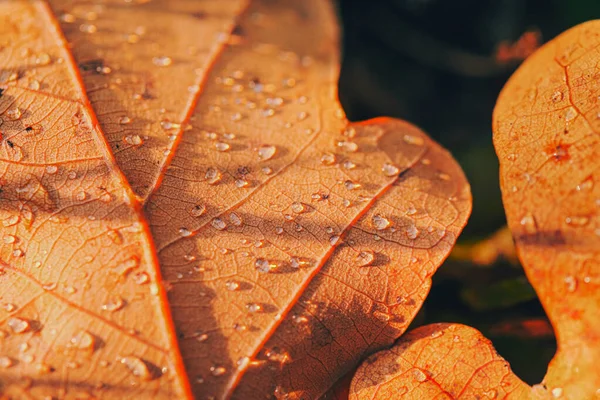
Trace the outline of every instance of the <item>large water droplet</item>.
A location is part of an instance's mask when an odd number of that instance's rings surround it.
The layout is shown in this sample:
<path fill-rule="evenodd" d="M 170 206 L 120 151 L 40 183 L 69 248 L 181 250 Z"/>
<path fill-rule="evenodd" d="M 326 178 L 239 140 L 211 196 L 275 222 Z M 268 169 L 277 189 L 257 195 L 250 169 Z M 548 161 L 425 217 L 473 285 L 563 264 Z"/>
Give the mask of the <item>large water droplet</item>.
<path fill-rule="evenodd" d="M 96 342 L 94 336 L 87 331 L 81 330 L 74 336 L 70 340 L 70 346 L 80 349 L 94 349 L 95 344 Z"/>
<path fill-rule="evenodd" d="M 399 174 L 399 168 L 394 165 L 389 163 L 385 163 L 382 167 L 382 171 L 384 175 L 390 177 L 395 176 Z"/>
<path fill-rule="evenodd" d="M 276 153 L 277 150 L 275 146 L 271 145 L 268 145 L 264 144 L 266 145 L 261 145 L 257 150 L 257 152 L 258 156 L 261 161 L 265 161 L 270 159 L 273 158 Z"/>

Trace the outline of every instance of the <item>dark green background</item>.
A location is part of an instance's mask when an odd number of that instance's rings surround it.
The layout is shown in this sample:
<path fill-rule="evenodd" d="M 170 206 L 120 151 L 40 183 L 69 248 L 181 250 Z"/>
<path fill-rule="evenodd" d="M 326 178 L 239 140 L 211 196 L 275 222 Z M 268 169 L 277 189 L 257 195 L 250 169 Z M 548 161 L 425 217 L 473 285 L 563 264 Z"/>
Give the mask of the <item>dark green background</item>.
<path fill-rule="evenodd" d="M 361 120 L 382 115 L 398 117 L 413 122 L 451 151 L 464 170 L 471 184 L 474 200 L 473 214 L 460 241 L 479 241 L 505 224 L 498 182 L 498 164 L 492 144 L 491 115 L 498 93 L 518 64 L 498 65 L 493 56 L 498 44 L 505 40 L 514 42 L 527 30 L 536 29 L 542 34 L 542 42 L 550 40 L 561 32 L 581 22 L 600 17 L 600 0 L 339 0 L 339 7 L 344 31 L 343 60 L 340 82 L 340 97 L 350 120 Z M 490 267 L 480 267 L 461 262 L 448 261 L 444 264 L 434 278 L 434 287 L 414 326 L 434 322 L 462 322 L 477 328 L 493 341 L 501 355 L 510 361 L 514 371 L 529 383 L 539 383 L 555 350 L 555 338 L 529 339 L 493 335 L 489 329 L 498 322 L 533 317 L 545 317 L 543 310 L 531 289 L 524 280 L 521 268 L 502 261 Z M 477 308 L 473 299 L 485 306 Z"/>

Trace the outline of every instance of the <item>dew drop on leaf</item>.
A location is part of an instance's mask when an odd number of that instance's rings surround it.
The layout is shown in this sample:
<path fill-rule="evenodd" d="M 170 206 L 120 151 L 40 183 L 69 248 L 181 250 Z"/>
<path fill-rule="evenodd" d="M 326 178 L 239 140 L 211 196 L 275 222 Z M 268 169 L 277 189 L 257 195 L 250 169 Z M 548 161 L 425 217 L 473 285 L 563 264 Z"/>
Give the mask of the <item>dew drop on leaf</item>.
<path fill-rule="evenodd" d="M 212 185 L 216 184 L 221 181 L 222 177 L 222 175 L 220 171 L 214 168 L 209 168 L 206 173 L 205 176 L 206 179 L 208 184 Z"/>
<path fill-rule="evenodd" d="M 166 67 L 171 65 L 172 64 L 172 60 L 170 57 L 164 56 L 159 56 L 157 57 L 153 57 L 152 61 L 154 65 L 161 67 Z"/>
<path fill-rule="evenodd" d="M 385 176 L 391 177 L 399 174 L 399 168 L 394 165 L 389 163 L 385 163 L 382 167 L 382 171 Z"/>
<path fill-rule="evenodd" d="M 265 161 L 270 159 L 273 158 L 276 153 L 277 150 L 275 146 L 271 145 L 261 145 L 257 150 L 257 152 L 258 156 L 261 161 Z"/>
<path fill-rule="evenodd" d="M 385 217 L 378 214 L 372 217 L 372 223 L 376 230 L 384 230 L 388 228 L 391 224 L 389 220 Z"/>
<path fill-rule="evenodd" d="M 14 364 L 14 362 L 10 357 L 6 356 L 0 356 L 0 368 L 6 369 L 12 367 Z"/>
<path fill-rule="evenodd" d="M 146 362 L 140 358 L 132 356 L 129 356 L 121 358 L 120 362 L 127 367 L 130 372 L 136 377 L 142 380 L 147 381 L 151 380 L 155 377 L 150 370 Z"/>
<path fill-rule="evenodd" d="M 330 166 L 336 163 L 336 156 L 332 153 L 326 153 L 322 155 L 320 160 L 322 165 Z"/>
<path fill-rule="evenodd" d="M 7 324 L 11 329 L 13 332 L 18 334 L 27 332 L 31 329 L 31 325 L 30 325 L 29 321 L 26 320 L 21 318 L 16 317 L 12 317 L 8 319 Z"/>
<path fill-rule="evenodd" d="M 355 260 L 356 264 L 356 266 L 360 267 L 364 267 L 369 266 L 373 263 L 375 259 L 375 255 L 373 251 L 369 250 L 362 250 L 364 251 L 360 251 Z"/>

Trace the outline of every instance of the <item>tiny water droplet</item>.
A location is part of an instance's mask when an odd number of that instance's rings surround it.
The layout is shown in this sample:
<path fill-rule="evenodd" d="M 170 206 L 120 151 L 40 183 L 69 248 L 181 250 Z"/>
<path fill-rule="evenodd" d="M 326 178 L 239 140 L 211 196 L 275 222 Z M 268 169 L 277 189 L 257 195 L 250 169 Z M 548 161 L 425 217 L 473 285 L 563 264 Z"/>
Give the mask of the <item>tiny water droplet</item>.
<path fill-rule="evenodd" d="M 261 161 L 265 161 L 270 159 L 273 158 L 276 153 L 277 150 L 275 146 L 271 145 L 261 145 L 257 150 L 258 156 Z"/>
<path fill-rule="evenodd" d="M 565 219 L 565 221 L 568 225 L 575 226 L 585 226 L 589 221 L 589 217 L 585 216 L 570 216 Z"/>
<path fill-rule="evenodd" d="M 337 144 L 338 147 L 347 152 L 355 152 L 358 150 L 358 146 L 355 142 L 347 141 L 339 141 Z"/>
<path fill-rule="evenodd" d="M 120 310 L 125 306 L 125 302 L 122 298 L 118 297 L 115 297 L 111 299 L 106 303 L 101 306 L 102 310 L 113 312 Z"/>
<path fill-rule="evenodd" d="M 84 33 L 92 34 L 97 32 L 97 28 L 95 25 L 91 24 L 84 23 L 79 26 L 79 30 Z"/>
<path fill-rule="evenodd" d="M 172 64 L 172 60 L 170 57 L 166 56 L 159 56 L 157 57 L 153 57 L 152 61 L 154 65 L 161 67 L 166 67 L 171 65 Z"/>
<path fill-rule="evenodd" d="M 70 340 L 70 345 L 79 349 L 93 349 L 95 345 L 96 341 L 94 336 L 85 330 L 81 330 L 74 336 Z"/>
<path fill-rule="evenodd" d="M 369 250 L 362 250 L 364 251 L 360 251 L 356 258 L 356 266 L 360 267 L 364 267 L 369 266 L 374 262 L 375 258 L 375 254 L 373 251 Z"/>
<path fill-rule="evenodd" d="M 254 264 L 256 269 L 260 272 L 264 273 L 268 273 L 277 268 L 277 264 L 271 262 L 263 258 L 257 258 Z"/>
<path fill-rule="evenodd" d="M 389 220 L 383 216 L 377 214 L 372 217 L 372 223 L 376 230 L 384 230 L 388 228 L 391 224 Z"/>
<path fill-rule="evenodd" d="M 336 245 L 339 241 L 340 240 L 340 236 L 338 235 L 334 235 L 330 237 L 329 241 L 332 246 Z"/>
<path fill-rule="evenodd" d="M 332 153 L 324 153 L 321 157 L 320 162 L 321 160 L 321 164 L 328 166 L 335 164 L 336 160 L 336 156 Z"/>
<path fill-rule="evenodd" d="M 186 228 L 184 227 L 183 227 L 179 229 L 179 234 L 183 237 L 188 237 L 192 235 L 192 232 Z"/>
<path fill-rule="evenodd" d="M 410 225 L 406 230 L 406 234 L 408 238 L 413 240 L 417 238 L 419 234 L 419 230 L 417 229 L 415 225 Z"/>
<path fill-rule="evenodd" d="M 351 170 L 356 168 L 356 164 L 350 160 L 347 160 L 343 162 L 342 166 L 346 169 Z"/>
<path fill-rule="evenodd" d="M 221 181 L 222 177 L 221 172 L 218 170 L 214 168 L 209 168 L 206 173 L 205 176 L 206 179 L 208 184 L 212 185 L 216 184 Z"/>
<path fill-rule="evenodd" d="M 220 152 L 226 152 L 230 149 L 230 145 L 228 143 L 222 142 L 217 142 L 215 145 L 216 150 Z"/>
<path fill-rule="evenodd" d="M 403 140 L 408 144 L 420 146 L 424 144 L 424 140 L 422 137 L 418 136 L 410 135 L 407 134 L 403 136 Z"/>
<path fill-rule="evenodd" d="M 10 358 L 6 356 L 0 356 L 0 368 L 2 368 L 6 369 L 11 367 L 14 365 L 14 361 Z"/>
<path fill-rule="evenodd" d="M 537 231 L 537 224 L 533 215 L 529 212 L 522 217 L 520 221 L 520 225 L 523 226 L 524 229 L 527 234 L 535 234 Z"/>
<path fill-rule="evenodd" d="M 551 392 L 553 397 L 555 398 L 559 398 L 561 397 L 563 393 L 563 389 L 559 387 L 555 387 L 557 388 L 553 388 Z"/>
<path fill-rule="evenodd" d="M 142 380 L 147 381 L 151 380 L 155 377 L 150 370 L 148 365 L 145 361 L 140 358 L 133 356 L 127 356 L 120 359 L 121 364 L 125 365 L 132 374 L 136 377 Z"/>
<path fill-rule="evenodd" d="M 561 101 L 564 97 L 564 96 L 563 92 L 559 91 L 555 91 L 552 95 L 551 100 L 556 103 L 557 102 Z"/>
<path fill-rule="evenodd" d="M 426 375 L 422 370 L 418 369 L 414 369 L 412 372 L 414 378 L 419 382 L 424 382 L 427 380 L 427 376 Z"/>
<path fill-rule="evenodd" d="M 13 317 L 8 319 L 7 324 L 12 330 L 15 333 L 24 333 L 30 330 L 31 326 L 29 322 L 29 321 L 26 320 L 21 318 L 15 317 Z"/>
<path fill-rule="evenodd" d="M 143 272 L 139 272 L 139 273 L 134 274 L 133 279 L 136 284 L 143 284 L 148 283 L 150 279 L 147 273 Z"/>
<path fill-rule="evenodd" d="M 131 123 L 131 119 L 130 118 L 126 116 L 123 116 L 119 118 L 118 122 L 122 125 L 130 124 Z"/>
<path fill-rule="evenodd" d="M 236 179 L 235 182 L 235 186 L 239 188 L 243 188 L 248 186 L 249 184 L 249 182 L 247 180 L 243 179 Z"/>
<path fill-rule="evenodd" d="M 9 119 L 14 121 L 15 120 L 19 120 L 22 116 L 22 111 L 19 107 L 15 107 L 15 108 L 7 110 L 5 113 L 8 118 Z"/>
<path fill-rule="evenodd" d="M 576 291 L 577 290 L 578 282 L 576 277 L 570 275 L 564 278 L 564 280 L 565 286 L 566 284 L 567 291 L 572 293 Z"/>
<path fill-rule="evenodd" d="M 293 204 L 292 202 L 291 208 L 292 212 L 299 214 L 305 212 L 306 210 L 306 209 L 303 203 L 299 202 L 294 202 Z"/>
<path fill-rule="evenodd" d="M 226 229 L 227 225 L 226 225 L 225 221 L 220 218 L 215 218 L 211 221 L 211 225 L 216 229 L 221 231 L 222 230 Z"/>
<path fill-rule="evenodd" d="M 246 307 L 248 311 L 248 312 L 253 313 L 259 312 L 260 311 L 262 307 L 259 304 L 255 303 L 248 303 L 247 305 L 246 303 Z"/>
<path fill-rule="evenodd" d="M 344 187 L 348 190 L 354 190 L 360 188 L 361 186 L 359 183 L 351 181 L 352 180 L 346 180 L 344 183 Z"/>
<path fill-rule="evenodd" d="M 204 214 L 206 210 L 206 206 L 204 205 L 196 205 L 191 209 L 190 214 L 194 217 L 199 217 Z"/>
<path fill-rule="evenodd" d="M 240 286 L 238 282 L 234 281 L 227 281 L 225 284 L 226 288 L 230 291 L 236 291 L 239 287 Z"/>
<path fill-rule="evenodd" d="M 127 144 L 134 146 L 139 146 L 143 144 L 143 139 L 138 135 L 128 135 L 124 137 L 124 142 Z"/>
<path fill-rule="evenodd" d="M 211 366 L 210 369 L 211 374 L 216 377 L 224 375 L 226 372 L 226 368 L 225 368 L 222 366 Z"/>
<path fill-rule="evenodd" d="M 4 235 L 3 239 L 4 243 L 9 244 L 15 243 L 17 238 L 13 235 Z"/>
<path fill-rule="evenodd" d="M 394 165 L 389 163 L 385 163 L 382 167 L 382 171 L 384 175 L 390 177 L 395 176 L 399 174 L 399 168 Z"/>

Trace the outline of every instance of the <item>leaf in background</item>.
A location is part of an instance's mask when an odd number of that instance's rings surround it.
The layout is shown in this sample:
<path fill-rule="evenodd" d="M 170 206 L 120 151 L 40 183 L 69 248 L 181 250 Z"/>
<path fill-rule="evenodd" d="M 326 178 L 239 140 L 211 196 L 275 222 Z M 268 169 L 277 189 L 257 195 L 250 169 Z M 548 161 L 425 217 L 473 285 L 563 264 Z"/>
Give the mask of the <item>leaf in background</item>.
<path fill-rule="evenodd" d="M 0 353 L 7 365 L 0 381 L 6 392 L 44 396 L 74 396 L 79 390 L 100 398 L 140 397 L 189 398 L 188 384 L 196 397 L 256 398 L 267 395 L 316 398 L 356 365 L 364 355 L 391 344 L 408 326 L 429 290 L 432 274 L 449 253 L 470 212 L 470 191 L 463 174 L 451 156 L 409 123 L 384 118 L 349 125 L 337 100 L 338 30 L 331 4 L 321 1 L 275 2 L 253 1 L 246 10 L 242 2 L 160 2 L 96 5 L 52 2 L 53 13 L 41 2 L 2 3 L 7 39 L 2 54 L 3 162 L 2 217 L 8 230 L 0 252 L 4 268 L 2 301 L 15 306 L 4 308 Z M 57 17 L 71 46 L 75 65 L 57 28 Z M 36 217 L 27 219 L 22 211 L 34 207 Z M 169 291 L 167 304 L 162 287 Z"/>
<path fill-rule="evenodd" d="M 600 239 L 599 198 L 600 123 L 598 98 L 600 94 L 597 67 L 600 57 L 596 50 L 600 44 L 600 22 L 594 21 L 573 28 L 550 42 L 525 61 L 500 94 L 494 114 L 494 140 L 501 166 L 500 180 L 509 226 L 514 236 L 519 256 L 528 276 L 548 314 L 556 333 L 558 350 L 541 385 L 530 388 L 514 376 L 505 362 L 494 355 L 489 343 L 474 329 L 456 325 L 441 325 L 421 328 L 403 339 L 392 349 L 374 356 L 360 367 L 353 381 L 352 398 L 384 398 L 373 394 L 381 387 L 410 387 L 404 398 L 420 398 L 420 390 L 431 390 L 455 398 L 468 398 L 475 395 L 511 399 L 538 398 L 591 399 L 600 395 L 600 375 L 597 367 L 600 345 L 597 317 L 600 305 L 600 268 L 599 259 Z M 390 364 L 400 359 L 414 361 L 396 365 Z M 459 338 L 454 344 L 448 339 L 453 333 Z M 408 373 L 419 367 L 424 375 Z M 463 334 L 475 339 L 465 342 Z M 415 374 L 423 380 L 415 383 Z"/>

